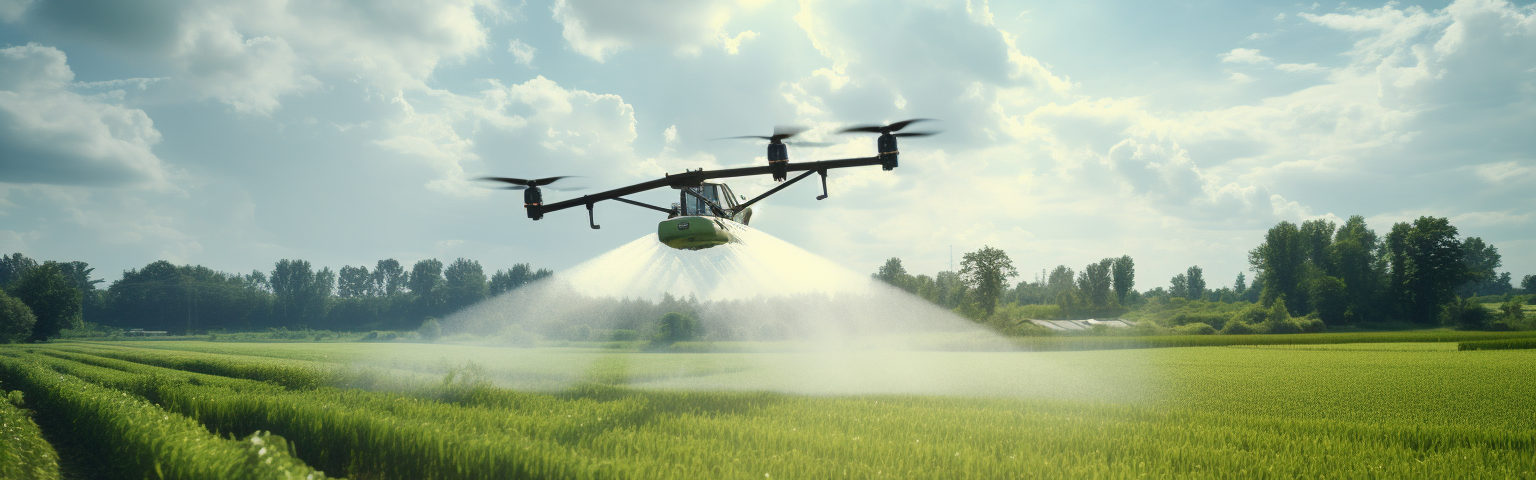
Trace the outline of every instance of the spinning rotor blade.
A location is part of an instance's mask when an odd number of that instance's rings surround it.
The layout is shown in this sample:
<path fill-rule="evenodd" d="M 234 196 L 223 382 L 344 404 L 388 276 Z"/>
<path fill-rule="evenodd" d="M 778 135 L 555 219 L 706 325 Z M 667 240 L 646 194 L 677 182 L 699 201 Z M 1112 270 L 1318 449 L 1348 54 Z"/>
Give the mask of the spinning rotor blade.
<path fill-rule="evenodd" d="M 480 177 L 479 180 L 496 181 L 525 187 L 534 186 L 542 186 L 547 185 L 564 178 L 572 178 L 572 176 L 557 176 L 538 179 L 524 179 L 505 177 Z"/>
<path fill-rule="evenodd" d="M 925 121 L 932 121 L 932 119 L 917 118 L 919 119 L 912 119 L 896 122 L 885 126 L 871 125 L 861 125 L 842 129 L 837 133 L 891 133 L 899 131 L 908 125 L 913 123 Z M 913 135 L 909 134 L 905 136 L 924 136 L 922 135 Z M 926 133 L 930 135 L 933 133 Z"/>
<path fill-rule="evenodd" d="M 936 135 L 941 132 L 909 132 L 907 133 L 899 133 L 891 134 L 895 137 L 919 137 Z"/>
<path fill-rule="evenodd" d="M 726 139 L 757 139 L 768 140 L 772 143 L 783 143 L 784 140 L 799 134 L 807 130 L 803 127 L 790 125 L 782 125 L 774 127 L 774 134 L 771 136 L 741 136 L 716 138 L 715 140 Z"/>

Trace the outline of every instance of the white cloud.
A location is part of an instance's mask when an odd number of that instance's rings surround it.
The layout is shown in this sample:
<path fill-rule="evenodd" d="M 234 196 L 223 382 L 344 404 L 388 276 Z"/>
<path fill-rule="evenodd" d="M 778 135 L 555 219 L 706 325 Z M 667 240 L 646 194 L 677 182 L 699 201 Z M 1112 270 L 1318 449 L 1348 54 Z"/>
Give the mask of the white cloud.
<path fill-rule="evenodd" d="M 641 45 L 659 45 L 684 55 L 698 55 L 703 47 L 719 47 L 728 54 L 737 54 L 743 41 L 755 38 L 759 33 L 749 30 L 730 34 L 725 27 L 737 13 L 757 7 L 749 3 L 736 5 L 704 0 L 668 0 L 656 2 L 635 2 L 623 0 L 556 0 L 552 10 L 553 18 L 562 25 L 564 37 L 576 52 L 600 62 L 617 52 Z"/>
<path fill-rule="evenodd" d="M 1235 48 L 1229 52 L 1218 55 L 1223 63 L 1245 63 L 1250 64 L 1265 63 L 1271 61 L 1271 59 L 1260 54 L 1260 50 L 1241 48 Z"/>
<path fill-rule="evenodd" d="M 522 42 L 518 39 L 514 39 L 509 42 L 508 52 L 513 55 L 517 62 L 526 66 L 530 66 L 536 52 L 535 48 Z"/>
<path fill-rule="evenodd" d="M 316 87 L 320 83 L 314 77 L 300 73 L 304 65 L 285 39 L 265 36 L 245 39 L 227 18 L 212 17 L 185 24 L 182 38 L 173 56 L 178 60 L 179 72 L 176 76 L 176 83 L 200 96 L 214 98 L 243 113 L 269 114 L 280 106 L 279 97 Z"/>
<path fill-rule="evenodd" d="M 1290 73 L 1310 73 L 1326 71 L 1328 70 L 1315 63 L 1300 64 L 1294 63 L 1277 64 L 1276 69 Z"/>
<path fill-rule="evenodd" d="M 95 185 L 156 184 L 164 179 L 164 166 L 150 148 L 162 138 L 144 111 L 109 103 L 107 96 L 88 97 L 66 90 L 74 77 L 63 52 L 52 47 L 30 44 L 0 50 L 0 156 L 7 160 L 0 163 L 0 182 L 70 185 Z"/>
<path fill-rule="evenodd" d="M 493 81 L 491 87 L 475 96 L 459 95 L 440 90 L 409 100 L 404 95 L 395 99 L 402 112 L 400 119 L 390 124 L 388 137 L 376 143 L 388 149 L 427 161 L 439 175 L 427 184 L 435 190 L 458 195 L 479 195 L 486 192 L 467 183 L 470 171 L 485 171 L 489 162 L 495 167 L 518 170 L 520 175 L 540 176 L 599 170 L 596 165 L 633 162 L 632 142 L 636 139 L 634 109 L 619 96 L 565 88 L 541 75 L 521 84 L 506 86 Z M 482 158 L 477 140 L 499 145 L 518 144 L 514 157 L 498 151 L 493 159 Z"/>

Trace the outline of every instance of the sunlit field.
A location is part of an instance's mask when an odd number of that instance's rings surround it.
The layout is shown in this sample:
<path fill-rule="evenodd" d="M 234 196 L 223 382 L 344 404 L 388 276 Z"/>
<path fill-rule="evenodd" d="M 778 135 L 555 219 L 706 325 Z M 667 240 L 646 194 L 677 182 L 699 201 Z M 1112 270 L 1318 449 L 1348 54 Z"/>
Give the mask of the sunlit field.
<path fill-rule="evenodd" d="M 653 353 L 596 348 L 516 348 L 431 344 L 118 342 L 0 347 L 0 388 L 21 393 L 67 470 L 124 477 L 283 478 L 284 474 L 360 478 L 679 478 L 1190 477 L 1518 477 L 1536 474 L 1536 434 L 1530 421 L 1536 402 L 1536 353 L 1531 350 L 1459 351 L 1455 342 L 1202 347 L 1055 352 L 779 351 L 720 353 Z"/>

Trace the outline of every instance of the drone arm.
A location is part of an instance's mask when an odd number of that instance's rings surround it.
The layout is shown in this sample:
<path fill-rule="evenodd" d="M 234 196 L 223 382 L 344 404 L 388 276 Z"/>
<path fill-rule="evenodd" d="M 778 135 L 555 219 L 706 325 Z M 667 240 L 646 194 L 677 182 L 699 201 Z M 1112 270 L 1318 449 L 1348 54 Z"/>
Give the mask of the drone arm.
<path fill-rule="evenodd" d="M 755 203 L 777 192 L 814 173 L 814 171 L 807 171 L 787 181 L 783 182 L 766 192 L 737 206 L 734 211 L 738 212 L 743 211 Z"/>
<path fill-rule="evenodd" d="M 615 197 L 611 199 L 618 201 L 641 207 L 659 211 L 671 215 L 677 215 L 676 211 L 672 209 L 668 209 L 620 197 Z"/>
<path fill-rule="evenodd" d="M 548 204 L 527 206 L 531 218 L 541 217 L 543 214 L 612 199 L 618 199 L 623 196 L 664 187 L 680 188 L 690 186 L 696 186 L 703 180 L 772 174 L 771 166 L 760 166 L 704 171 L 691 171 L 612 190 L 568 200 Z M 883 160 L 879 157 L 858 158 L 792 163 L 785 166 L 787 171 L 802 171 L 807 173 L 795 179 L 802 178 L 812 172 L 841 168 L 881 165 Z M 787 186 L 790 182 L 786 182 L 758 197 L 760 199 Z M 738 212 L 755 201 L 737 207 Z"/>

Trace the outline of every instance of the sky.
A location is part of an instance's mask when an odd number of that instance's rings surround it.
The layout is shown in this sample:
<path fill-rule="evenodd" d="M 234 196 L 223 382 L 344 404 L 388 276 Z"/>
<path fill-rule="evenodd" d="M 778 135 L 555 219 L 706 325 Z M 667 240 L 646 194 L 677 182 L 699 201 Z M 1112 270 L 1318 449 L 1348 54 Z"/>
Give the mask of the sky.
<path fill-rule="evenodd" d="M 88 261 L 105 280 L 160 259 L 234 272 L 269 271 L 278 259 L 296 258 L 334 269 L 393 257 L 407 264 L 425 258 L 478 260 L 488 272 L 520 263 L 563 270 L 654 232 L 658 213 L 612 202 L 597 204 L 595 231 L 580 208 L 527 220 L 520 192 L 490 189 L 475 177 L 579 175 L 568 182 L 588 190 L 545 193 L 547 203 L 685 170 L 765 164 L 764 144 L 718 137 L 769 134 L 776 124 L 808 127 L 802 138 L 834 145 L 790 150 L 794 161 L 871 156 L 874 137 L 834 133 L 849 125 L 933 118 L 908 128 L 943 131 L 941 135 L 903 140 L 900 167 L 833 170 L 826 201 L 815 182 L 798 183 L 755 207 L 752 226 L 858 272 L 873 272 L 887 258 L 900 257 L 911 273 L 934 274 L 982 246 L 1002 248 L 1027 280 L 1061 263 L 1076 269 L 1102 258 L 1130 254 L 1137 264 L 1137 289 L 1160 287 L 1192 264 L 1203 267 L 1209 287 L 1230 285 L 1267 229 L 1279 222 L 1363 216 L 1379 234 L 1422 215 L 1448 217 L 1461 233 L 1496 245 L 1515 280 L 1536 272 L 1536 6 L 1499 1 L 1337 3 L 1088 0 L 1075 2 L 690 0 L 407 1 L 0 0 L 0 250 L 46 260 Z M 736 192 L 753 195 L 774 185 L 764 178 L 729 181 Z M 633 198 L 663 205 L 675 200 L 674 191 L 658 190 Z"/>

